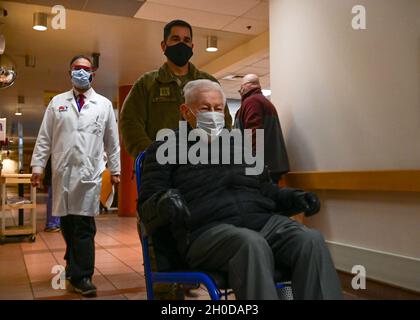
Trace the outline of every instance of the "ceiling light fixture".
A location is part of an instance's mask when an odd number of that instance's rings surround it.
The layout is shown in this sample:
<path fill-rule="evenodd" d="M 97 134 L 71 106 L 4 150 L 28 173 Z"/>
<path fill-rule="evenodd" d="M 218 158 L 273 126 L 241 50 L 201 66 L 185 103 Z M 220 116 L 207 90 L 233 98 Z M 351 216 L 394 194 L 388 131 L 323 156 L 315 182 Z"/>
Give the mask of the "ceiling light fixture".
<path fill-rule="evenodd" d="M 0 55 L 4 53 L 5 49 L 6 43 L 4 35 L 0 35 Z"/>
<path fill-rule="evenodd" d="M 25 65 L 26 67 L 30 67 L 34 68 L 36 65 L 36 56 L 32 55 L 27 55 L 29 54 L 25 55 Z"/>
<path fill-rule="evenodd" d="M 24 96 L 18 96 L 18 101 L 17 108 L 15 114 L 17 116 L 22 116 L 22 108 L 25 102 L 25 100 Z"/>
<path fill-rule="evenodd" d="M 210 52 L 214 52 L 218 51 L 217 42 L 217 37 L 215 36 L 208 36 L 207 39 L 207 46 L 206 51 Z"/>
<path fill-rule="evenodd" d="M 4 53 L 6 45 L 6 40 L 4 35 L 0 33 L 0 55 L 2 55 Z M 0 16 L 2 16 L 2 12 L 5 13 L 3 16 L 7 16 L 7 11 L 5 9 L 1 8 L 0 9 Z M 2 28 L 2 26 L 6 25 L 2 22 L 0 22 L 0 32 Z"/>
<path fill-rule="evenodd" d="M 47 19 L 48 15 L 46 13 L 40 12 L 35 12 L 33 16 L 33 29 L 39 31 L 43 31 L 47 30 Z"/>

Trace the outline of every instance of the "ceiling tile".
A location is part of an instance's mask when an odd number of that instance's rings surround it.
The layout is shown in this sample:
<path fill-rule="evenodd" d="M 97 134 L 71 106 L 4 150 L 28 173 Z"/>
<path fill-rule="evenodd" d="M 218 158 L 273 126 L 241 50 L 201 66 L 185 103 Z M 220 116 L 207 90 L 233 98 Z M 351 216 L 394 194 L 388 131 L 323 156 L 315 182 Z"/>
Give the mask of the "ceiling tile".
<path fill-rule="evenodd" d="M 260 34 L 269 29 L 268 21 L 264 21 L 245 18 L 237 18 L 232 22 L 224 27 L 223 28 L 222 30 L 226 31 L 255 35 L 256 35 Z M 251 26 L 250 30 L 246 27 Z"/>
<path fill-rule="evenodd" d="M 145 1 L 139 0 L 121 0 L 117 1 L 113 0 L 59 0 L 61 1 L 53 0 L 9 0 L 12 2 L 18 2 L 28 4 L 40 5 L 45 6 L 52 7 L 58 4 L 63 6 L 67 9 L 73 10 L 86 11 L 96 13 L 120 16 L 133 17 L 138 10 Z"/>
<path fill-rule="evenodd" d="M 258 68 L 263 68 L 269 70 L 270 66 L 269 59 L 268 58 L 262 59 L 256 62 L 249 66 L 252 66 Z"/>
<path fill-rule="evenodd" d="M 63 6 L 68 9 L 75 10 L 82 10 L 84 5 L 86 2 L 86 0 L 59 0 L 61 1 L 53 0 L 8 0 L 11 2 L 17 2 L 27 4 L 39 5 L 44 6 L 53 7 L 53 6 L 58 4 Z"/>
<path fill-rule="evenodd" d="M 245 18 L 249 18 L 257 20 L 268 21 L 269 19 L 269 4 L 266 2 L 261 2 L 241 16 L 241 17 Z"/>
<path fill-rule="evenodd" d="M 164 5 L 173 7 L 184 8 L 215 13 L 226 15 L 236 16 L 237 17 L 242 15 L 260 3 L 260 0 L 237 0 L 233 1 L 221 0 L 210 0 L 212 1 L 204 0 L 148 0 L 147 3 L 152 3 Z"/>
<path fill-rule="evenodd" d="M 258 75 L 260 77 L 262 77 L 268 74 L 269 73 L 269 69 L 252 67 L 253 66 L 245 66 L 245 67 L 239 70 L 238 71 L 239 74 L 243 75 L 250 74 L 250 73 Z"/>
<path fill-rule="evenodd" d="M 113 0 L 87 0 L 84 9 L 86 11 L 104 14 L 112 15 L 129 17 L 133 17 L 137 13 L 140 8 L 146 1 L 134 0 L 121 0 L 117 1 Z"/>
<path fill-rule="evenodd" d="M 224 26 L 233 21 L 235 17 L 226 15 L 222 15 L 188 9 L 167 6 L 154 3 L 147 1 L 135 15 L 136 18 L 165 22 L 168 22 L 172 20 L 181 18 L 189 22 L 192 26 L 220 30 Z"/>

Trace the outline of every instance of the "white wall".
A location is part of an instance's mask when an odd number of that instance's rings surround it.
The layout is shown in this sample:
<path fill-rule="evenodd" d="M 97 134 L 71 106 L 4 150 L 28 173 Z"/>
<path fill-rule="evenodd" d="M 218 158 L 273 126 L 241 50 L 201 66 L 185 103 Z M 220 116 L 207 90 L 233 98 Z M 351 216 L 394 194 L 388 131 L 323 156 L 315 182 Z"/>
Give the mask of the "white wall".
<path fill-rule="evenodd" d="M 360 170 L 420 168 L 420 0 L 366 0 L 270 0 L 270 43 L 272 100 L 278 109 L 293 171 Z M 320 229 L 329 241 L 370 250 L 380 251 L 383 257 L 399 255 L 414 258 L 419 267 L 415 281 L 410 284 L 397 279 L 390 269 L 382 275 L 369 274 L 374 278 L 420 290 L 420 194 L 336 192 L 322 192 L 322 197 L 324 208 L 320 214 L 306 221 L 308 225 Z M 367 12 L 367 30 L 352 30 L 352 7 L 359 4 L 365 5 Z M 334 252 L 335 262 L 340 265 L 341 254 Z M 355 259 L 355 264 L 369 263 Z M 376 266 L 372 265 L 373 273 Z"/>

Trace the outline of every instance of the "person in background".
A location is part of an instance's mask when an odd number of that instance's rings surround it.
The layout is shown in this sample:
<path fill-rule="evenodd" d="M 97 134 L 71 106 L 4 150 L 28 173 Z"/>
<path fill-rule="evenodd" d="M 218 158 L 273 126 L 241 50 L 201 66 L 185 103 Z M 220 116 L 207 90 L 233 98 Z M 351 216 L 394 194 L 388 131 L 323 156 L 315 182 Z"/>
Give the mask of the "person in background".
<path fill-rule="evenodd" d="M 103 153 L 107 152 L 109 168 L 111 172 L 111 183 L 117 185 L 120 180 L 120 151 L 118 129 L 112 104 L 107 98 L 96 93 L 91 86 L 95 71 L 89 58 L 80 54 L 71 60 L 69 72 L 73 86 L 69 91 L 55 96 L 51 101 L 45 113 L 36 142 L 31 161 L 32 173 L 31 181 L 33 186 L 39 186 L 42 172 L 46 166 L 47 160 L 51 155 L 53 205 L 52 216 L 61 216 L 61 225 L 62 233 L 66 243 L 65 259 L 67 263 L 66 270 L 66 276 L 76 292 L 86 296 L 95 296 L 97 291 L 96 287 L 92 282 L 95 260 L 95 246 L 94 239 L 96 232 L 96 227 L 94 217 L 98 214 L 99 202 L 99 196 L 105 164 Z"/>
<path fill-rule="evenodd" d="M 44 231 L 47 232 L 59 232 L 60 230 L 60 217 L 58 216 L 53 216 L 52 213 L 52 185 L 51 181 L 52 177 L 51 170 L 51 156 L 48 160 L 45 170 L 43 181 L 43 185 L 47 188 L 48 195 L 47 202 L 47 208 L 46 225 Z"/>
<path fill-rule="evenodd" d="M 264 159 L 265 163 L 268 167 L 270 175 L 274 183 L 278 183 L 282 176 L 289 171 L 289 161 L 277 111 L 272 103 L 262 94 L 260 82 L 258 76 L 254 74 L 248 74 L 243 77 L 241 86 L 239 90 L 242 99 L 240 108 L 236 114 L 234 126 L 242 131 L 246 129 L 252 129 L 253 133 L 253 150 L 255 153 L 255 129 L 264 129 Z"/>
<path fill-rule="evenodd" d="M 177 128 L 180 117 L 179 107 L 184 101 L 182 90 L 189 81 L 200 79 L 207 79 L 217 82 L 215 78 L 209 74 L 199 70 L 189 61 L 193 54 L 193 32 L 190 24 L 182 20 L 173 20 L 165 25 L 163 32 L 163 39 L 161 43 L 161 49 L 166 58 L 166 62 L 157 70 L 145 73 L 140 78 L 133 86 L 124 102 L 120 116 L 120 127 L 125 147 L 131 156 L 135 158 L 155 140 L 156 134 L 162 128 Z M 159 299 L 166 299 L 179 298 L 180 293 L 178 289 L 173 289 L 173 285 L 159 284 L 155 296 Z M 226 127 L 230 129 L 232 125 L 232 119 L 227 107 L 225 113 Z M 155 244 L 150 250 L 152 261 L 159 252 L 159 247 Z M 164 261 L 160 260 L 159 269 L 165 268 Z M 186 288 L 185 295 L 194 296 L 190 290 Z M 152 237 L 150 243 L 154 243 Z M 152 263 L 153 269 L 156 264 Z"/>

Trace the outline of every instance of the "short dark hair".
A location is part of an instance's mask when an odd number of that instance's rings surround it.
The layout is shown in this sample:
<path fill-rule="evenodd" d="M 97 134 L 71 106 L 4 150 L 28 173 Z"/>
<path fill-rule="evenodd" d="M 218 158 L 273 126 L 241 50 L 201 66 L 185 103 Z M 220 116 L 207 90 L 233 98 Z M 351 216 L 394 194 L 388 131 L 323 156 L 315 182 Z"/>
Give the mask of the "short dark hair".
<path fill-rule="evenodd" d="M 79 59 L 84 59 L 90 62 L 91 66 L 92 64 L 92 60 L 88 57 L 84 55 L 78 55 L 74 56 L 71 60 L 70 65 L 70 68 L 74 62 Z"/>
<path fill-rule="evenodd" d="M 168 38 L 171 32 L 171 29 L 176 26 L 185 27 L 189 29 L 190 30 L 191 38 L 192 40 L 193 35 L 192 28 L 190 24 L 185 21 L 181 20 L 173 20 L 165 25 L 164 30 L 163 39 L 165 42 Z"/>

